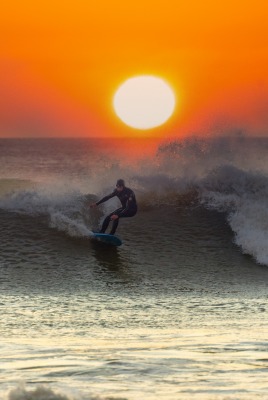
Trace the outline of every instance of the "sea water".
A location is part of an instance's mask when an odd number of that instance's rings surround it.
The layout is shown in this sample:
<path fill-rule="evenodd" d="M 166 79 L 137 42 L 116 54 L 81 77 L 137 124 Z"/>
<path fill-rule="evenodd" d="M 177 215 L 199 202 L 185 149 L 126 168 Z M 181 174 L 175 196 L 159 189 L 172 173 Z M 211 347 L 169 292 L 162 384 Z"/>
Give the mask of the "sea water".
<path fill-rule="evenodd" d="M 0 310 L 0 398 L 8 400 L 133 399 L 268 399 L 268 323 L 267 319 L 268 245 L 268 164 L 267 160 L 268 140 L 237 136 L 209 139 L 189 138 L 185 140 L 172 140 L 157 144 L 145 141 L 80 139 L 0 140 L 0 216 L 1 220 L 0 261 Z M 117 233 L 124 242 L 119 248 L 103 245 L 90 239 L 91 230 L 99 226 L 105 214 L 119 205 L 114 198 L 96 210 L 89 209 L 89 204 L 111 192 L 118 178 L 124 178 L 137 195 L 139 211 L 135 217 L 120 221 Z"/>

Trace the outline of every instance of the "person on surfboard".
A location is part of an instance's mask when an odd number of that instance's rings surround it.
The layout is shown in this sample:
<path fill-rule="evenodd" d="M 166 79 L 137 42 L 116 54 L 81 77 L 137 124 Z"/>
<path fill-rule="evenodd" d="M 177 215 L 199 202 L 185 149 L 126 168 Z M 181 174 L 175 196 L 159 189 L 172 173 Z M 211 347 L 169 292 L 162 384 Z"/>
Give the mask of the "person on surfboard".
<path fill-rule="evenodd" d="M 118 226 L 120 218 L 133 217 L 137 212 L 137 205 L 136 198 L 134 193 L 131 189 L 126 187 L 123 179 L 116 180 L 117 181 L 115 190 L 110 194 L 104 197 L 97 202 L 90 205 L 91 208 L 99 205 L 116 196 L 117 196 L 120 201 L 122 206 L 111 213 L 107 215 L 103 222 L 102 227 L 99 233 L 104 233 L 108 227 L 110 221 L 113 221 L 112 228 L 110 234 L 114 235 Z"/>

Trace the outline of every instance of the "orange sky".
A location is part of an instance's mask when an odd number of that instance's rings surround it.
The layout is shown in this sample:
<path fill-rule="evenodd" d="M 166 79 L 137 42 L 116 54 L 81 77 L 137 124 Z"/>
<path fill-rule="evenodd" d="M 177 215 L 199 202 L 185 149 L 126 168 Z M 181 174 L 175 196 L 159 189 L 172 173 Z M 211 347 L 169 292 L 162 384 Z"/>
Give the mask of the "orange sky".
<path fill-rule="evenodd" d="M 83 0 L 69 1 L 47 0 L 43 2 L 28 0 L 8 0 L 1 5 L 0 24 L 0 137 L 89 136 L 132 136 L 138 133 L 118 120 L 112 109 L 112 98 L 117 86 L 130 76 L 141 74 L 155 74 L 168 80 L 176 92 L 178 103 L 175 114 L 168 123 L 150 132 L 151 135 L 182 135 L 186 133 L 204 133 L 216 126 L 226 126 L 245 127 L 256 134 L 267 134 L 268 114 L 267 110 L 268 92 L 268 4 L 265 0 L 245 1 L 226 0 L 218 3 L 214 0 L 163 1 L 137 0 L 132 2 L 119 0 Z"/>

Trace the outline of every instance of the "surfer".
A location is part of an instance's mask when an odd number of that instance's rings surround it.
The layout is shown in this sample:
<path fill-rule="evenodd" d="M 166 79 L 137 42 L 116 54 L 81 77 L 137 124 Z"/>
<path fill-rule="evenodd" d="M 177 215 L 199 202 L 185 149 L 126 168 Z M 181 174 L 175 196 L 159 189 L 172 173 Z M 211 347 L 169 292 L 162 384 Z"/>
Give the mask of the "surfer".
<path fill-rule="evenodd" d="M 110 234 L 114 235 L 118 226 L 119 220 L 120 218 L 133 217 L 137 212 L 137 205 L 136 198 L 134 193 L 131 189 L 126 187 L 123 179 L 116 180 L 117 181 L 115 190 L 110 194 L 104 197 L 97 202 L 90 205 L 91 208 L 99 205 L 116 196 L 117 196 L 120 201 L 122 206 L 111 213 L 107 215 L 103 222 L 102 227 L 99 233 L 105 233 L 106 230 L 111 220 L 113 222 L 112 227 Z"/>

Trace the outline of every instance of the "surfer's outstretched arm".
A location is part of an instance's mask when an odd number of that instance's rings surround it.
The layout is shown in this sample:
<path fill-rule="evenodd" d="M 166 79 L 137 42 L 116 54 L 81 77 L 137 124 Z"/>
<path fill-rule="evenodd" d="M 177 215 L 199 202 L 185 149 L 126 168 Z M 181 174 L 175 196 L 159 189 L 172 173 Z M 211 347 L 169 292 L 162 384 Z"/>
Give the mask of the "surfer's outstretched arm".
<path fill-rule="evenodd" d="M 116 191 L 115 191 L 110 194 L 102 198 L 102 199 L 95 203 L 90 204 L 91 209 L 93 207 L 95 207 L 103 203 L 104 202 L 105 202 L 115 196 L 116 196 Z"/>

